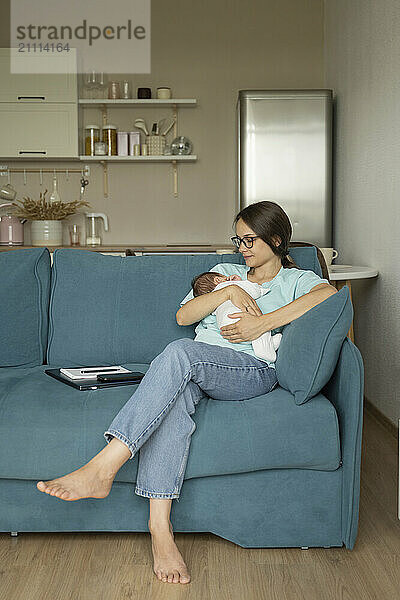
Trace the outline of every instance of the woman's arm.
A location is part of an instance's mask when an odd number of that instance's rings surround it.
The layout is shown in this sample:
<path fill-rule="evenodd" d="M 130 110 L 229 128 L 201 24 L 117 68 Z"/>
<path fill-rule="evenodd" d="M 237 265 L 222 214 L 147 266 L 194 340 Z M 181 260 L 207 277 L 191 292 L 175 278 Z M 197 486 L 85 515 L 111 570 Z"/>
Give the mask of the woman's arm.
<path fill-rule="evenodd" d="M 218 306 L 229 298 L 228 290 L 229 286 L 195 297 L 187 302 L 180 308 L 176 314 L 177 323 L 182 326 L 186 326 L 202 320 L 206 316 L 212 313 L 216 308 Z"/>
<path fill-rule="evenodd" d="M 265 331 L 269 331 L 271 330 L 287 324 L 301 316 L 312 308 L 325 300 L 338 291 L 332 286 L 328 284 L 320 284 L 309 292 L 288 304 L 272 312 L 265 314 L 260 317 L 265 323 Z"/>
<path fill-rule="evenodd" d="M 246 314 L 257 316 L 261 316 L 261 311 L 256 302 L 246 291 L 237 285 L 230 285 L 194 298 L 184 304 L 177 312 L 176 318 L 179 325 L 188 325 L 199 321 L 212 312 L 222 303 L 229 299 L 239 310 L 248 311 Z"/>
<path fill-rule="evenodd" d="M 231 313 L 232 318 L 241 317 L 231 325 L 226 325 L 220 328 L 220 332 L 223 337 L 229 341 L 235 343 L 246 341 L 252 341 L 256 339 L 264 333 L 272 330 L 287 324 L 301 316 L 312 308 L 325 300 L 337 291 L 334 287 L 329 284 L 318 284 L 309 292 L 288 304 L 274 311 L 255 317 L 246 313 Z"/>

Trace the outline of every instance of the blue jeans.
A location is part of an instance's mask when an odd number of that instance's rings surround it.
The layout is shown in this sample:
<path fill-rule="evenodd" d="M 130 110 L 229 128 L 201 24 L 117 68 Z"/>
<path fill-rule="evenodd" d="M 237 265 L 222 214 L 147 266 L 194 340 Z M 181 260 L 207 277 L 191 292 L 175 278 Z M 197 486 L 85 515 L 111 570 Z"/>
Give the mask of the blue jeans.
<path fill-rule="evenodd" d="M 188 456 L 191 436 L 197 426 L 190 415 L 194 413 L 196 404 L 207 396 L 220 401 L 244 400 L 267 393 L 277 385 L 276 371 L 265 362 L 243 352 L 186 338 L 171 341 L 151 363 L 148 370 L 133 394 L 115 417 L 104 435 L 108 444 L 114 436 L 131 450 L 130 461 L 140 448 L 140 456 L 135 491 L 138 495 L 150 498 L 179 498 Z"/>

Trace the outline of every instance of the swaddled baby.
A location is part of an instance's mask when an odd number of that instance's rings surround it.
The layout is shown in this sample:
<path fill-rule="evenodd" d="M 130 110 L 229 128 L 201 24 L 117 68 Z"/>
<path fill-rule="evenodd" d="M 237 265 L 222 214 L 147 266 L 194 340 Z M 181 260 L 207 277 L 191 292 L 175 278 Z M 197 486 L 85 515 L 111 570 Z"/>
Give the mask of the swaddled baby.
<path fill-rule="evenodd" d="M 213 291 L 220 289 L 229 285 L 237 285 L 243 289 L 255 300 L 271 290 L 263 288 L 260 284 L 246 280 L 242 280 L 239 275 L 226 276 L 216 272 L 205 272 L 195 277 L 192 282 L 193 293 L 194 297 Z M 251 342 L 255 355 L 261 359 L 273 362 L 276 360 L 276 351 L 279 346 L 282 336 L 279 332 L 273 336 L 269 330 Z M 242 311 L 229 300 L 226 300 L 219 305 L 212 314 L 216 316 L 217 325 L 219 329 L 223 326 L 231 324 L 237 321 L 241 317 L 235 318 L 231 318 L 227 315 L 236 312 Z"/>

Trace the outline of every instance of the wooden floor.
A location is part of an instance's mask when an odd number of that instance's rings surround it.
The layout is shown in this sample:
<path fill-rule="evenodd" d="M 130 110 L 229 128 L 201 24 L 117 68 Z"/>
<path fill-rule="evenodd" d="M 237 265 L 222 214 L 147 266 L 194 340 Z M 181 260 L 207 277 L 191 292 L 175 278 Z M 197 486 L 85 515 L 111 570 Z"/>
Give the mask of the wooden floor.
<path fill-rule="evenodd" d="M 396 600 L 400 598 L 400 522 L 397 517 L 398 441 L 369 413 L 364 411 L 364 423 L 359 532 L 353 551 L 342 548 L 301 550 L 296 548 L 272 549 L 245 549 L 211 534 L 176 534 L 175 539 L 191 571 L 192 581 L 185 585 L 159 582 L 153 572 L 150 539 L 149 534 L 20 534 L 16 539 L 7 534 L 0 534 L 0 600 L 152 600 L 176 598 L 231 600 L 269 599 L 274 600 Z"/>

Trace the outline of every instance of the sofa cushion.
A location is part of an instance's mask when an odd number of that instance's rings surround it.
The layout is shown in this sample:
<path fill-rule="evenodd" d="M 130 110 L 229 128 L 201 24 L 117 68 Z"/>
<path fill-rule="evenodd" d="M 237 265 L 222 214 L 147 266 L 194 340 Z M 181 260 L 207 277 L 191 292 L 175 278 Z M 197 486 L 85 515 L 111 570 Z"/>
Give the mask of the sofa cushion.
<path fill-rule="evenodd" d="M 353 318 L 353 309 L 349 293 L 349 289 L 347 285 L 284 327 L 281 342 L 277 352 L 276 373 L 280 386 L 293 394 L 297 405 L 303 404 L 319 393 L 330 378 L 335 368 L 343 342 L 347 335 Z"/>
<path fill-rule="evenodd" d="M 242 401 L 220 401 L 207 397 L 200 401 L 193 416 L 197 428 L 193 432 L 185 479 L 215 475 L 241 473 L 267 469 L 290 468 L 324 470 L 337 470 L 340 459 L 340 449 L 338 419 L 333 405 L 320 393 L 302 407 L 294 404 L 292 394 L 278 386 L 272 392 Z M 86 391 L 79 391 L 48 376 L 43 372 L 48 366 L 43 365 L 27 369 L 4 369 L 0 374 L 0 478 L 36 480 L 48 480 L 75 470 L 87 462 L 105 446 L 104 434 L 114 417 L 135 391 L 136 385 L 125 386 Z M 139 453 L 124 464 L 117 474 L 116 481 L 135 483 Z M 127 368 L 146 371 L 149 365 L 134 363 L 124 363 Z"/>
<path fill-rule="evenodd" d="M 185 337 L 193 339 L 196 325 L 180 326 L 175 321 L 181 299 L 186 295 L 194 276 L 211 268 L 221 262 L 245 264 L 242 254 L 160 255 L 117 257 L 81 249 L 56 249 L 53 254 L 52 281 L 50 304 L 49 341 L 46 362 L 52 366 L 60 364 L 72 366 L 104 364 L 119 364 L 126 362 L 150 363 L 171 341 Z M 314 270 L 320 276 L 321 271 L 314 247 L 292 249 L 291 254 L 301 268 Z"/>
<path fill-rule="evenodd" d="M 48 329 L 48 311 L 50 280 L 50 254 L 47 248 L 34 248 L 32 249 L 17 249 L 6 251 L 0 253 L 0 303 L 1 309 L 0 332 L 0 367 L 26 367 L 44 364 Z"/>

